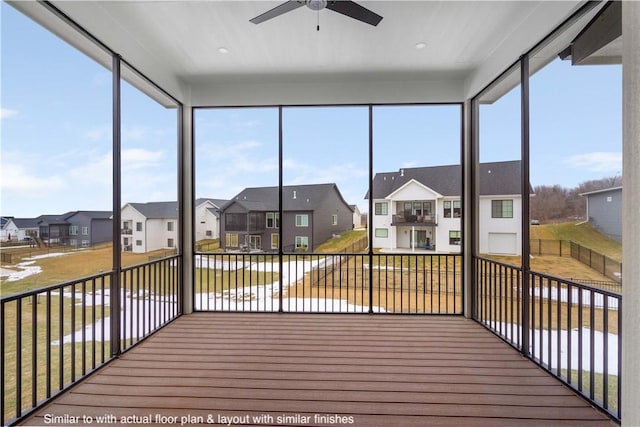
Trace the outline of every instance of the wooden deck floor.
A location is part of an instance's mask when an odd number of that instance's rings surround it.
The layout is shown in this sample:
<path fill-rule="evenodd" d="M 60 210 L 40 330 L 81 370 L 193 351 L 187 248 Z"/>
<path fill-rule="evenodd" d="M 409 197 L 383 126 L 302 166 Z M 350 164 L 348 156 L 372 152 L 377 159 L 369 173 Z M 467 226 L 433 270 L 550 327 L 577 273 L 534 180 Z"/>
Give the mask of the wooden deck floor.
<path fill-rule="evenodd" d="M 165 425 L 189 425 L 194 423 L 280 425 L 439 426 L 616 426 L 612 421 L 476 323 L 460 317 L 359 315 L 244 314 L 198 313 L 182 317 L 52 402 L 23 423 L 29 425 L 84 425 L 82 416 L 92 417 L 93 426 L 110 421 Z"/>

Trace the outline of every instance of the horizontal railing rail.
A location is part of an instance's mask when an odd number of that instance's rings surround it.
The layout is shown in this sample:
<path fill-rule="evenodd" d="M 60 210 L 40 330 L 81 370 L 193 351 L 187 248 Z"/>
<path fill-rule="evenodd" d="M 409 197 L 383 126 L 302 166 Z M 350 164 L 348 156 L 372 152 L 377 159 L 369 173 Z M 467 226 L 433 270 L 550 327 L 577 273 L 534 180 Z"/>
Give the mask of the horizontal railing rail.
<path fill-rule="evenodd" d="M 111 360 L 114 354 L 127 349 L 181 314 L 181 288 L 180 284 L 181 256 L 174 256 L 157 261 L 125 268 L 120 274 L 120 306 L 113 308 L 109 302 L 115 285 L 113 272 L 103 273 L 4 297 L 0 301 L 1 344 L 0 365 L 2 384 L 2 396 L 0 400 L 0 415 L 5 426 L 21 419 Z M 111 334 L 111 316 L 120 316 L 120 334 Z M 115 350 L 111 341 L 115 335 L 120 345 Z"/>
<path fill-rule="evenodd" d="M 198 311 L 256 311 L 362 313 L 376 312 L 430 314 L 461 314 L 463 310 L 461 255 L 457 254 L 346 254 L 342 253 L 326 254 L 286 254 L 281 257 L 276 254 L 219 253 L 195 253 L 194 307 Z"/>
<path fill-rule="evenodd" d="M 474 258 L 474 270 L 476 278 L 476 297 L 474 318 L 520 351 L 540 366 L 619 421 L 621 414 L 620 398 L 621 394 L 621 333 L 622 323 L 620 294 L 542 273 L 528 272 L 529 281 L 525 284 L 521 268 L 483 258 Z M 529 296 L 528 305 L 524 306 L 525 294 Z M 526 341 L 529 348 L 523 348 Z M 525 311 L 529 316 L 523 318 Z M 526 340 L 521 336 L 526 333 Z"/>

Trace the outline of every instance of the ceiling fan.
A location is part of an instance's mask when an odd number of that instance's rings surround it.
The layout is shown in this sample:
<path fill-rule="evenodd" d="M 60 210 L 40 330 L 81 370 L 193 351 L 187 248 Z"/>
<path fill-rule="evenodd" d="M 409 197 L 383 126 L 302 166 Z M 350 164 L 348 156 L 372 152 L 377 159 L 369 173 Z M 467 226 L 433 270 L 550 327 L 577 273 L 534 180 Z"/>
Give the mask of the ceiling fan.
<path fill-rule="evenodd" d="M 325 8 L 365 23 L 375 26 L 383 19 L 381 16 L 362 6 L 352 1 L 340 0 L 290 0 L 250 20 L 253 24 L 258 24 L 296 9 L 305 5 L 310 9 L 318 12 Z"/>

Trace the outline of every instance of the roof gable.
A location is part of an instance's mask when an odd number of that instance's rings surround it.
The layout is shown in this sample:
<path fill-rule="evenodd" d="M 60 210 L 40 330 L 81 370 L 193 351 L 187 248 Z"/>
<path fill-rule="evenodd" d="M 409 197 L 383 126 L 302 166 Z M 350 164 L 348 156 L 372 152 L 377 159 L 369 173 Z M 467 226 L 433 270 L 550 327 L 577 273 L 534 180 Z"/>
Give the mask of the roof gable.
<path fill-rule="evenodd" d="M 389 194 L 387 198 L 392 199 L 409 200 L 416 199 L 414 200 L 423 199 L 442 198 L 443 195 L 433 190 L 424 184 L 419 182 L 415 179 L 410 179 L 410 180 L 397 189 L 393 191 L 393 193 Z"/>
<path fill-rule="evenodd" d="M 421 184 L 444 197 L 461 196 L 461 165 L 445 165 L 437 166 L 413 168 L 404 168 L 396 172 L 377 173 L 374 178 L 373 187 L 373 199 L 385 199 L 412 180 Z M 480 163 L 479 170 L 480 195 L 511 195 L 520 193 L 521 161 L 512 161 Z"/>
<path fill-rule="evenodd" d="M 178 207 L 177 202 L 149 202 L 147 203 L 129 203 L 127 204 L 135 209 L 148 219 L 177 219 L 178 215 Z"/>
<path fill-rule="evenodd" d="M 331 191 L 335 191 L 343 202 L 347 205 L 334 182 L 326 184 L 296 185 L 282 187 L 283 211 L 311 211 L 316 210 Z M 248 211 L 279 211 L 279 200 L 278 187 L 273 186 L 271 187 L 258 187 L 246 188 L 224 205 L 221 210 L 224 211 L 234 203 L 238 204 Z"/>

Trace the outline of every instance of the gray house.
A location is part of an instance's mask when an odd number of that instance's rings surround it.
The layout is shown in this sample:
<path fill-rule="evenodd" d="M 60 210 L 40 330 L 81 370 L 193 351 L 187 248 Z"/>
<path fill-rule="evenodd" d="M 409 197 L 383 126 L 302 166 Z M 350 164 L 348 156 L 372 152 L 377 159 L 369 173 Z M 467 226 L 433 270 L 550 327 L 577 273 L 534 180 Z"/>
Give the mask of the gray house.
<path fill-rule="evenodd" d="M 69 246 L 80 246 L 85 247 L 112 241 L 113 230 L 112 221 L 112 215 L 111 211 L 75 211 L 66 219 L 69 224 Z"/>
<path fill-rule="evenodd" d="M 602 233 L 620 242 L 622 241 L 622 186 L 582 193 L 579 195 L 587 197 L 587 218 L 590 223 Z"/>
<path fill-rule="evenodd" d="M 278 187 L 268 187 L 246 188 L 221 208 L 221 247 L 227 249 L 240 249 L 270 251 L 277 251 L 279 243 L 279 229 L 282 225 L 283 250 L 287 252 L 313 250 L 337 233 L 353 229 L 353 212 L 342 196 L 335 183 L 326 184 L 283 186 L 283 219 L 279 215 L 279 202 Z"/>
<path fill-rule="evenodd" d="M 72 211 L 59 215 L 41 215 L 35 219 L 38 229 L 38 234 L 40 238 L 49 244 L 55 244 L 79 247 L 89 247 L 101 243 L 112 241 L 112 213 L 109 211 Z"/>

